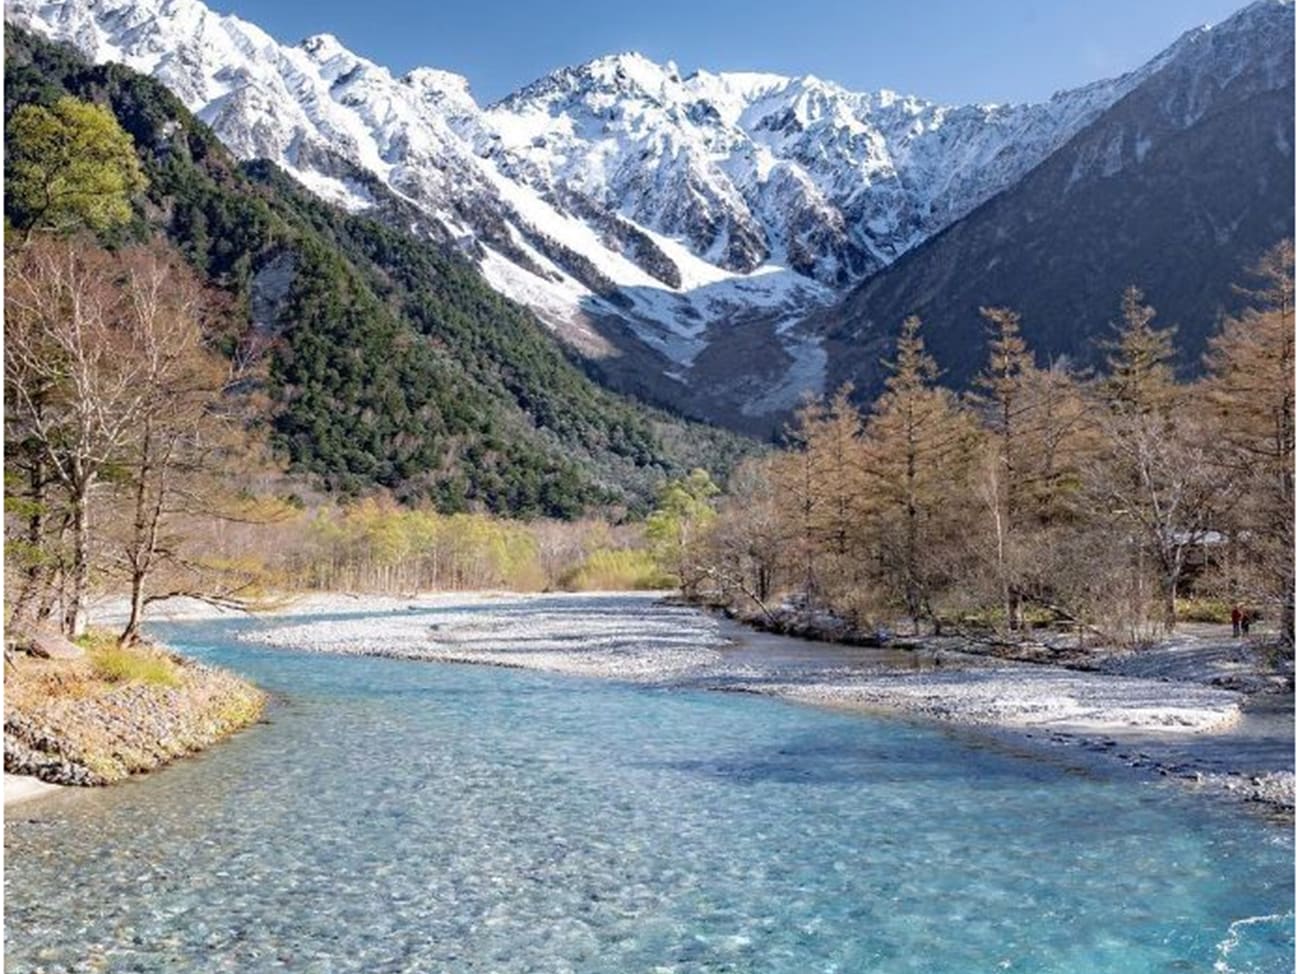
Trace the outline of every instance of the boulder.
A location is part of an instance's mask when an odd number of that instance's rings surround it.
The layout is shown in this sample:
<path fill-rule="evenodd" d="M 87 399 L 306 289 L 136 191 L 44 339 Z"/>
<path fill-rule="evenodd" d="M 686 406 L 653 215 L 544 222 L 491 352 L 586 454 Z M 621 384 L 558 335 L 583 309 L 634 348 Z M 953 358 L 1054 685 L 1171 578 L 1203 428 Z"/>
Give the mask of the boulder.
<path fill-rule="evenodd" d="M 80 659 L 85 656 L 85 651 L 60 634 L 54 632 L 44 631 L 31 634 L 24 640 L 26 644 L 26 650 L 30 655 L 42 658 L 58 660 L 69 660 Z"/>

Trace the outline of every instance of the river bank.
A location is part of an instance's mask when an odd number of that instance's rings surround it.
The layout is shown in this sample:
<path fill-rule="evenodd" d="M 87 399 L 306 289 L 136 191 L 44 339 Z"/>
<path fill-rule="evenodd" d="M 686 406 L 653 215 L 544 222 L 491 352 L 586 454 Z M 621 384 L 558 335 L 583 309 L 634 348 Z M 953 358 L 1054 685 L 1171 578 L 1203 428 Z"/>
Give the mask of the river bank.
<path fill-rule="evenodd" d="M 378 600 L 316 595 L 240 634 L 245 642 L 325 653 L 526 668 L 654 686 L 762 694 L 816 706 L 902 715 L 1008 734 L 1035 747 L 1071 749 L 1087 760 L 1123 765 L 1291 814 L 1294 806 L 1293 695 L 1264 678 L 1249 678 L 1252 662 L 1213 643 L 1182 642 L 1139 654 L 1097 653 L 1088 667 L 1033 664 L 959 651 L 952 642 L 900 649 L 845 646 L 756 632 L 736 622 L 644 593 L 589 595 L 454 594 Z"/>
<path fill-rule="evenodd" d="M 264 693 L 233 674 L 153 647 L 138 647 L 126 652 L 107 647 L 78 658 L 48 659 L 16 653 L 5 668 L 5 805 L 37 798 L 62 785 L 93 786 L 109 784 L 162 766 L 175 759 L 201 750 L 258 720 L 266 701 Z"/>

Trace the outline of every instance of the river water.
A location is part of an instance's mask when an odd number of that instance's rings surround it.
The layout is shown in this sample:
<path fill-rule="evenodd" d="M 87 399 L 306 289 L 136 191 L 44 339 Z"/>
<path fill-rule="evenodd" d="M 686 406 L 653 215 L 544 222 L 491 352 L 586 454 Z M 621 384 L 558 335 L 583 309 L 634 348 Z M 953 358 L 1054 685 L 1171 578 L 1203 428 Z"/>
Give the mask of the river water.
<path fill-rule="evenodd" d="M 514 670 L 268 650 L 233 641 L 237 622 L 160 625 L 159 634 L 185 652 L 238 670 L 278 695 L 266 722 L 195 759 L 115 788 L 69 792 L 14 809 L 6 824 L 5 971 L 602 972 L 1071 972 L 1292 971 L 1294 960 L 1294 849 L 1291 831 L 1170 786 L 1069 764 L 1068 755 L 1025 757 L 989 740 L 926 725 L 831 713 L 752 696 L 636 687 Z"/>

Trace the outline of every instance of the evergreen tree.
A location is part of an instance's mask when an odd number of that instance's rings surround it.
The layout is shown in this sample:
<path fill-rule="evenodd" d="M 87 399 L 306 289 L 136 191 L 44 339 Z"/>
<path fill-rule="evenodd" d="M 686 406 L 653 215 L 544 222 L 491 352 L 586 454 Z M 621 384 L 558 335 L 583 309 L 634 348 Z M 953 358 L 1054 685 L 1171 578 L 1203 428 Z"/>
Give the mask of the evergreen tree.
<path fill-rule="evenodd" d="M 375 185 L 376 206 L 365 215 L 344 212 L 307 192 L 300 184 L 265 160 L 239 164 L 166 87 L 121 65 L 91 66 L 75 52 L 6 24 L 6 119 L 51 110 L 68 96 L 116 119 L 148 180 L 129 223 L 99 234 L 108 243 L 140 242 L 164 234 L 206 279 L 230 295 L 230 325 L 216 343 L 239 370 L 258 373 L 240 390 L 256 397 L 272 446 L 294 475 L 347 497 L 381 486 L 412 506 L 431 501 L 445 512 L 484 510 L 521 516 L 574 517 L 597 508 L 617 517 L 646 514 L 661 481 L 702 465 L 719 476 L 755 446 L 737 435 L 680 420 L 610 393 L 593 382 L 529 312 L 493 291 L 468 260 L 411 229 L 408 204 Z M 5 194 L 6 213 L 15 227 L 26 227 L 30 218 L 12 191 Z M 23 125 L 8 126 L 9 159 L 22 157 Z"/>

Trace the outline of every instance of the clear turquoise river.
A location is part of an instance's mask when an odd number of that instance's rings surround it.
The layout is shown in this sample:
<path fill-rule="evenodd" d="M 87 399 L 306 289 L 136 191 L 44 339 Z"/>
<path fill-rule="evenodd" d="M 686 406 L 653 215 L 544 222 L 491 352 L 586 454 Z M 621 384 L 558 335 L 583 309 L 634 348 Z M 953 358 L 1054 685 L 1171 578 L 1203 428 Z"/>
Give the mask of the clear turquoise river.
<path fill-rule="evenodd" d="M 741 695 L 644 689 L 520 671 L 264 650 L 231 641 L 239 623 L 158 626 L 160 635 L 189 654 L 238 670 L 279 695 L 265 723 L 200 757 L 113 789 L 67 792 L 12 809 L 5 830 L 5 971 L 117 971 L 148 972 L 867 972 L 1291 972 L 1294 964 L 1294 850 L 1291 830 L 1171 786 L 1037 758 L 949 729 L 832 713 Z"/>

